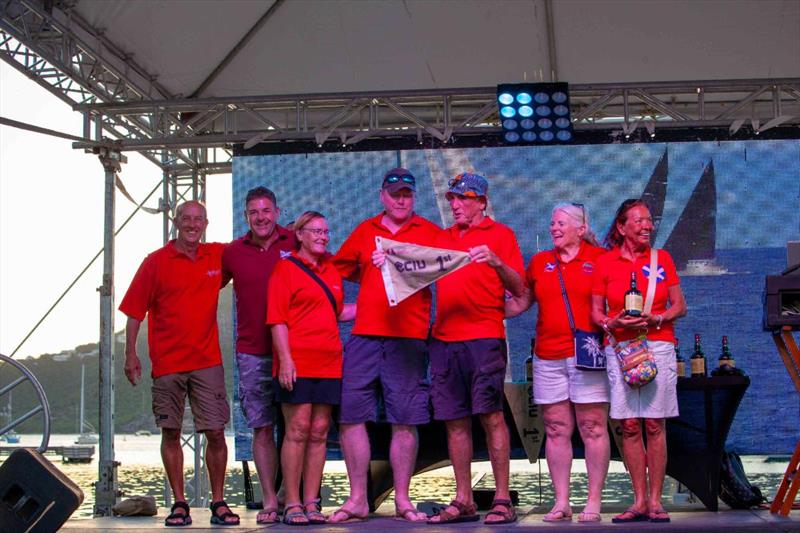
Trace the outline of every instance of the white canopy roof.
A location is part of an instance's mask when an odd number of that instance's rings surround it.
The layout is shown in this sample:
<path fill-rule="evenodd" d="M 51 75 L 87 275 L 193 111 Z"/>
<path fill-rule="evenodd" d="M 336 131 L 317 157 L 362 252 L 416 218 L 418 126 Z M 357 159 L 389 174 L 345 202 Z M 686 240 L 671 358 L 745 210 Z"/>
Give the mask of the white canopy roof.
<path fill-rule="evenodd" d="M 290 94 L 492 86 L 502 82 L 552 80 L 553 70 L 560 81 L 587 83 L 796 77 L 800 75 L 800 0 L 684 0 L 658 1 L 606 0 L 295 0 L 258 2 L 251 0 L 172 0 L 168 1 L 78 0 L 75 11 L 159 81 L 171 96 L 225 97 L 247 95 Z M 267 11 L 272 11 L 201 94 L 194 93 Z"/>

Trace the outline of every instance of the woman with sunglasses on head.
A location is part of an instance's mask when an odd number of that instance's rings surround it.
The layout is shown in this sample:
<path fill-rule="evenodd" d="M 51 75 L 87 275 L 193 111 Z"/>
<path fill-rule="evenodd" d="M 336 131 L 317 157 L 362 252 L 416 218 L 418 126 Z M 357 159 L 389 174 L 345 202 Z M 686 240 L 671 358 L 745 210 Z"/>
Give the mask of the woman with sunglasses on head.
<path fill-rule="evenodd" d="M 355 313 L 355 304 L 343 304 L 342 280 L 326 250 L 330 239 L 327 221 L 323 215 L 314 211 L 307 211 L 296 220 L 293 228 L 297 237 L 298 250 L 278 263 L 270 279 L 266 322 L 271 328 L 274 351 L 273 375 L 277 383 L 275 388 L 285 421 L 285 435 L 281 450 L 281 463 L 286 502 L 283 521 L 290 525 L 325 524 L 318 497 L 325 460 L 327 438 L 332 407 L 341 403 L 342 350 L 337 321 L 353 320 Z M 301 478 L 303 482 L 302 500 L 300 492 Z"/>
<path fill-rule="evenodd" d="M 645 521 L 656 522 L 670 522 L 661 502 L 662 488 L 667 460 L 665 418 L 678 416 L 674 321 L 686 314 L 686 305 L 672 257 L 664 250 L 657 250 L 655 257 L 657 263 L 651 279 L 655 283 L 651 311 L 641 310 L 625 313 L 625 297 L 634 276 L 640 294 L 647 294 L 651 278 L 651 236 L 653 221 L 648 207 L 640 199 L 627 199 L 620 205 L 605 239 L 609 251 L 598 260 L 592 291 L 592 318 L 595 323 L 611 333 L 617 342 L 633 340 L 646 331 L 648 348 L 653 353 L 658 373 L 653 381 L 639 388 L 634 388 L 625 383 L 613 348 L 606 346 L 607 366 L 611 400 L 610 417 L 621 421 L 624 461 L 631 477 L 634 494 L 634 504 L 611 521 L 618 523 Z M 642 433 L 642 419 L 647 443 L 645 448 Z"/>
<path fill-rule="evenodd" d="M 576 424 L 584 443 L 589 485 L 586 505 L 577 518 L 582 522 L 600 522 L 601 496 L 609 464 L 610 448 L 607 426 L 608 401 L 608 386 L 605 371 L 588 371 L 577 368 L 573 329 L 595 330 L 591 320 L 591 286 L 595 260 L 606 251 L 597 246 L 596 238 L 590 227 L 587 212 L 582 204 L 560 203 L 553 208 L 550 224 L 553 249 L 540 252 L 532 257 L 526 273 L 527 288 L 522 297 L 507 300 L 506 317 L 515 316 L 531 307 L 534 301 L 539 305 L 533 361 L 533 401 L 541 405 L 546 433 L 545 452 L 555 494 L 555 504 L 542 520 L 547 522 L 570 521 L 572 517 L 569 492 L 571 467 L 573 457 L 571 439 Z"/>

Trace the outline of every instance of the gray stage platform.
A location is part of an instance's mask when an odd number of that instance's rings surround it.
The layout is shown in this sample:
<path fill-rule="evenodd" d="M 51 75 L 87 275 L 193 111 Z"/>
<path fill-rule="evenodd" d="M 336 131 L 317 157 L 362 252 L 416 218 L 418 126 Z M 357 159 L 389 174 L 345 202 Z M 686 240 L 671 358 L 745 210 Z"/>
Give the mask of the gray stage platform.
<path fill-rule="evenodd" d="M 565 530 L 587 532 L 637 530 L 650 532 L 663 531 L 674 533 L 687 531 L 698 532 L 723 531 L 727 533 L 764 531 L 769 532 L 800 532 L 800 510 L 794 510 L 787 519 L 772 514 L 765 510 L 743 511 L 722 510 L 716 513 L 699 510 L 687 510 L 669 509 L 673 521 L 668 524 L 635 523 L 631 524 L 611 524 L 611 517 L 623 509 L 613 509 L 603 513 L 603 522 L 596 524 L 579 523 L 575 521 L 570 523 L 542 523 L 542 513 L 539 509 L 522 517 L 514 524 L 499 526 L 486 526 L 481 523 L 459 524 L 444 526 L 433 526 L 425 524 L 413 525 L 390 517 L 391 509 L 381 508 L 378 513 L 366 521 L 339 525 L 310 526 L 300 531 L 357 531 L 363 533 L 377 531 L 419 531 L 440 532 L 453 530 L 508 531 L 554 531 Z M 69 521 L 62 530 L 67 532 L 90 531 L 116 531 L 151 532 L 154 528 L 165 530 L 163 519 L 167 514 L 166 509 L 161 509 L 157 517 L 113 518 Z M 256 526 L 256 512 L 235 507 L 235 512 L 239 513 L 242 519 L 239 527 L 210 526 L 210 510 L 192 509 L 193 525 L 182 528 L 169 528 L 170 531 L 190 530 L 195 531 L 213 530 L 218 531 L 296 530 L 298 528 L 281 524 L 266 526 Z M 325 509 L 326 514 L 331 513 L 332 509 Z"/>

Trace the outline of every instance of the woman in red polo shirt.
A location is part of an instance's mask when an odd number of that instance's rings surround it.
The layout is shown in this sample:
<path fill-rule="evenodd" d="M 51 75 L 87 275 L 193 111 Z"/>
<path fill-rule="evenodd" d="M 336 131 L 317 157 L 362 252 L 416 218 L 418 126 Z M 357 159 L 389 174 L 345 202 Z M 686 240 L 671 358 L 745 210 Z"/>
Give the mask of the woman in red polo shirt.
<path fill-rule="evenodd" d="M 342 365 L 342 349 L 337 320 L 352 320 L 355 315 L 355 304 L 343 304 L 342 279 L 329 257 L 327 246 L 330 239 L 327 221 L 321 213 L 309 211 L 302 214 L 294 224 L 299 250 L 276 265 L 269 283 L 266 323 L 271 326 L 274 351 L 273 375 L 276 382 L 275 388 L 285 420 L 286 431 L 281 451 L 281 462 L 286 498 L 284 523 L 302 526 L 309 523 L 325 523 L 326 519 L 320 511 L 319 491 L 325 459 L 326 445 L 332 406 L 340 404 Z M 298 490 L 303 479 L 303 499 Z"/>
<path fill-rule="evenodd" d="M 538 305 L 535 350 L 533 365 L 533 399 L 536 404 L 541 405 L 546 433 L 545 452 L 555 494 L 555 504 L 542 520 L 550 522 L 572 520 L 569 489 L 572 458 L 571 437 L 577 423 L 586 451 L 586 462 L 589 482 L 587 503 L 577 519 L 582 522 L 599 522 L 603 488 L 609 464 L 610 448 L 607 428 L 608 386 L 605 372 L 579 370 L 575 365 L 573 334 L 561 288 L 563 281 L 576 328 L 586 331 L 596 329 L 591 322 L 591 288 L 596 259 L 605 252 L 597 243 L 596 237 L 590 228 L 587 212 L 582 204 L 564 203 L 554 206 L 549 227 L 554 249 L 540 252 L 532 257 L 526 273 L 527 289 L 521 298 L 506 301 L 507 316 L 515 316 L 529 308 L 534 300 Z"/>
<path fill-rule="evenodd" d="M 605 240 L 610 250 L 599 258 L 592 286 L 592 317 L 595 323 L 609 330 L 617 341 L 632 340 L 646 330 L 649 348 L 655 356 L 658 372 L 654 381 L 638 389 L 628 386 L 623 380 L 617 359 L 611 347 L 606 348 L 611 405 L 610 418 L 621 420 L 623 431 L 622 445 L 626 466 L 631 476 L 635 499 L 633 505 L 612 520 L 616 523 L 644 521 L 666 522 L 670 520 L 660 501 L 666 465 L 665 418 L 678 416 L 677 393 L 677 373 L 674 348 L 674 321 L 686 314 L 686 305 L 672 257 L 664 250 L 657 250 L 657 267 L 653 276 L 656 284 L 651 313 L 635 317 L 624 314 L 624 297 L 630 286 L 631 274 L 635 273 L 638 291 L 647 295 L 650 274 L 652 218 L 648 207 L 640 199 L 627 199 L 620 205 Z M 646 449 L 642 437 L 642 418 L 646 435 Z"/>

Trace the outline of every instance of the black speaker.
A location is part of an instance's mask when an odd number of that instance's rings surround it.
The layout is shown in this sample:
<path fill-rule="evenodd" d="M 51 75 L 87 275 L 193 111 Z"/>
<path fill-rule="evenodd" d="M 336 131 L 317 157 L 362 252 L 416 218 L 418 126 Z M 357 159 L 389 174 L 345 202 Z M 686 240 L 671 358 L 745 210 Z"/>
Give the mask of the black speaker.
<path fill-rule="evenodd" d="M 83 502 L 84 494 L 78 486 L 37 451 L 32 449 L 22 448 L 14 451 L 0 467 L 0 530 L 37 533 L 57 531 Z"/>

